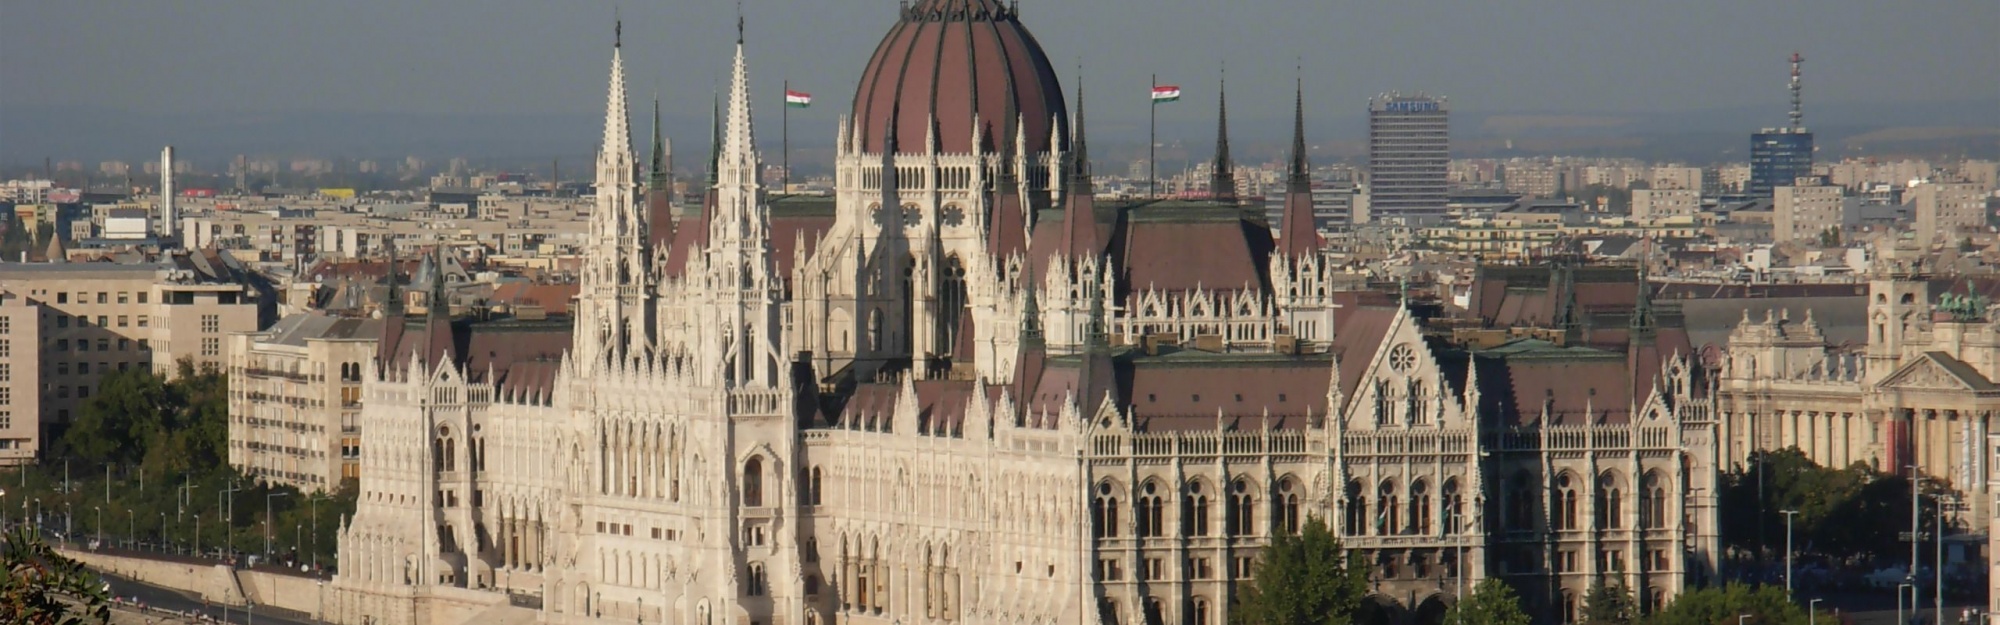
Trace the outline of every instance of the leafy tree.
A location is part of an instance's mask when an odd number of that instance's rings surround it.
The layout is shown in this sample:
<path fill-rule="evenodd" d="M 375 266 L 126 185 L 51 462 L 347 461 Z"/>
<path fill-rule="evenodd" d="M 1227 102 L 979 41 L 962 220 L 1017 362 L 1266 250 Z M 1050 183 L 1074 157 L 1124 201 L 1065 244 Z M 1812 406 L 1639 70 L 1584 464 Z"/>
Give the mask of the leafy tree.
<path fill-rule="evenodd" d="M 81 407 L 78 417 L 71 423 L 62 439 L 63 446 L 76 457 L 95 463 L 127 463 L 139 460 L 152 443 L 165 434 L 169 419 L 163 413 L 174 408 L 176 401 L 169 393 L 165 382 L 144 368 L 108 373 L 101 378 L 99 392 Z"/>
<path fill-rule="evenodd" d="M 1903 552 L 1896 534 L 1908 530 L 1910 493 L 1908 477 L 1880 472 L 1861 462 L 1843 469 L 1820 467 L 1796 448 L 1753 453 L 1740 470 L 1724 475 L 1721 497 L 1724 545 L 1745 554 L 1778 555 L 1783 548 L 1787 521 L 1783 510 L 1798 511 L 1792 522 L 1795 548 L 1800 552 L 1845 556 L 1861 554 L 1887 556 Z M 1934 523 L 1935 497 L 1922 500 L 1924 530 Z M 1937 486 L 1927 486 L 1927 493 L 1940 492 Z"/>
<path fill-rule="evenodd" d="M 1600 582 L 1593 586 L 1586 596 L 1586 604 L 1584 618 L 1585 625 L 1632 625 L 1639 617 L 1636 600 L 1628 588 L 1621 583 L 1607 584 Z"/>
<path fill-rule="evenodd" d="M 1443 618 L 1444 625 L 1528 625 L 1531 619 L 1521 607 L 1521 603 L 1511 587 L 1497 577 L 1488 577 L 1477 584 L 1470 595 L 1450 608 Z"/>
<path fill-rule="evenodd" d="M 1809 619 L 1806 611 L 1788 599 L 1782 587 L 1772 586 L 1750 586 L 1738 583 L 1733 583 L 1721 588 L 1705 588 L 1682 593 L 1664 608 L 1645 620 L 1646 625 L 1714 625 L 1724 623 L 1736 623 L 1741 615 L 1749 615 L 1748 625 L 1807 625 Z"/>
<path fill-rule="evenodd" d="M 0 582 L 0 622 L 34 625 L 72 625 L 86 623 L 109 623 L 110 613 L 107 591 L 101 579 L 88 571 L 79 563 L 64 557 L 44 543 L 24 525 L 7 533 L 0 551 L 7 574 Z"/>
<path fill-rule="evenodd" d="M 1347 553 L 1322 519 L 1310 518 L 1299 535 L 1279 533 L 1258 559 L 1251 581 L 1245 585 L 1240 603 L 1231 613 L 1231 622 L 1240 625 L 1346 624 L 1351 622 L 1368 591 L 1367 566 L 1358 556 Z"/>

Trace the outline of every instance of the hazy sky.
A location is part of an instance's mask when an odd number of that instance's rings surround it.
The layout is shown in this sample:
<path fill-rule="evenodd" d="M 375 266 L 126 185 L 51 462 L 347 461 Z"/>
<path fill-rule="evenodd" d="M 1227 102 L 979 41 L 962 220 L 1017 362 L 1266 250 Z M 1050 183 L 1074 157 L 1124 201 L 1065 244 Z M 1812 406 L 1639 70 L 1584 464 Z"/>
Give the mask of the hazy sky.
<path fill-rule="evenodd" d="M 1392 89 L 1446 94 L 1461 111 L 1570 111 L 1653 112 L 1768 105 L 1773 124 L 1783 119 L 1785 55 L 1804 51 L 1809 122 L 1813 102 L 1870 104 L 2000 98 L 2000 3 L 1993 0 L 1670 0 L 1591 2 L 1572 0 L 1404 0 L 1357 2 L 1318 0 L 1021 0 L 1023 18 L 1072 86 L 1075 63 L 1082 61 L 1095 124 L 1143 124 L 1148 74 L 1187 88 L 1187 102 L 1160 110 L 1163 121 L 1209 118 L 1218 64 L 1228 63 L 1233 109 L 1246 117 L 1280 118 L 1287 113 L 1295 57 L 1303 66 L 1310 105 L 1359 112 L 1370 95 Z M 343 0 L 328 2 L 221 0 L 0 0 L 0 109 L 57 106 L 185 112 L 587 113 L 601 109 L 614 3 L 591 0 Z M 847 107 L 862 65 L 896 17 L 896 0 L 747 0 L 749 51 L 760 116 L 775 117 L 781 79 L 820 97 L 814 108 L 794 116 L 794 124 L 826 125 Z M 658 90 L 670 115 L 706 115 L 710 92 L 726 72 L 736 6 L 728 0 L 621 1 L 631 92 L 642 101 Z"/>

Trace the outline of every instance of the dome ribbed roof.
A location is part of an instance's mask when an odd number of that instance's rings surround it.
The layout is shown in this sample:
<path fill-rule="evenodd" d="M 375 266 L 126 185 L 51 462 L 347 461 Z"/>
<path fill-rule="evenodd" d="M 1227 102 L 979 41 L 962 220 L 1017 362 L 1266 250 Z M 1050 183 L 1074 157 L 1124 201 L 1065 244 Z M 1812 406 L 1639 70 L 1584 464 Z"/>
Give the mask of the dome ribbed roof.
<path fill-rule="evenodd" d="M 1049 151 L 1052 127 L 1068 135 L 1063 93 L 1044 51 L 1017 18 L 1015 10 L 995 0 L 925 0 L 904 8 L 897 24 L 887 34 L 868 63 L 856 90 L 853 118 L 865 152 L 881 152 L 893 122 L 899 152 L 922 152 L 927 122 L 935 115 L 940 150 L 949 153 L 971 152 L 973 117 L 977 114 L 985 136 L 982 149 L 992 152 L 1011 145 L 1016 116 L 1025 121 L 1029 153 Z"/>

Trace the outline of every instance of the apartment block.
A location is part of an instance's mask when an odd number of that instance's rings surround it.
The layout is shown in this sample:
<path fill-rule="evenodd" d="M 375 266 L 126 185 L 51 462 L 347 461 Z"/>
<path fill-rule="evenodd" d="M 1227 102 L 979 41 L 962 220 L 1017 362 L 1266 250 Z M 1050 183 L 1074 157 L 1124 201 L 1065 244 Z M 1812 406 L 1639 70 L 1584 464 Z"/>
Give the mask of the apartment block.
<path fill-rule="evenodd" d="M 1773 237 L 1776 242 L 1817 242 L 1830 229 L 1846 225 L 1846 196 L 1844 187 L 1828 184 L 1823 178 L 1809 176 L 1795 179 L 1794 185 L 1773 187 Z"/>
<path fill-rule="evenodd" d="M 247 281 L 247 273 L 218 257 L 199 254 L 180 254 L 161 262 L 133 264 L 93 263 L 0 263 L 0 288 L 21 296 L 33 309 L 37 342 L 11 345 L 15 369 L 33 367 L 38 373 L 38 414 L 44 438 L 74 417 L 107 373 L 148 367 L 164 375 L 174 375 L 177 360 L 187 359 L 199 366 L 224 367 L 228 361 L 225 339 L 230 333 L 255 330 L 260 324 L 260 298 Z"/>
<path fill-rule="evenodd" d="M 344 318 L 295 313 L 260 331 L 231 334 L 228 461 L 246 474 L 274 484 L 286 484 L 306 492 L 335 490 L 344 478 L 359 477 L 361 389 L 364 366 L 375 355 L 383 324 L 379 319 Z"/>
<path fill-rule="evenodd" d="M 1659 189 L 1641 189 L 1632 191 L 1631 216 L 1636 219 L 1655 219 L 1680 216 L 1690 216 L 1700 212 L 1702 205 L 1701 192 L 1697 189 Z"/>
<path fill-rule="evenodd" d="M 1926 244 L 1955 242 L 1966 238 L 1968 230 L 1984 231 L 1988 225 L 1986 206 L 1988 192 L 1979 183 L 1923 183 L 1911 187 L 1908 196 L 1912 198 L 1916 238 Z"/>
<path fill-rule="evenodd" d="M 39 406 L 39 369 L 37 361 L 39 338 L 37 319 L 39 307 L 21 294 L 0 289 L 0 466 L 32 463 L 38 454 L 40 433 L 37 417 Z"/>

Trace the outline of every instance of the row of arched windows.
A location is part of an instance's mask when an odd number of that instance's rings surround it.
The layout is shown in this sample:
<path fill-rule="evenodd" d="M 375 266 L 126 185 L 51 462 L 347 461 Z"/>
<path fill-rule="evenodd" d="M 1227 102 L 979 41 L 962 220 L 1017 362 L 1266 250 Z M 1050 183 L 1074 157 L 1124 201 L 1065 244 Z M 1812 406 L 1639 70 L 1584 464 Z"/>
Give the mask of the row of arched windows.
<path fill-rule="evenodd" d="M 1627 504 L 1622 477 L 1612 470 L 1600 473 L 1594 485 L 1586 485 L 1572 472 L 1565 471 L 1558 474 L 1549 490 L 1551 498 L 1549 528 L 1556 531 L 1597 530 L 1625 530 L 1625 512 Z M 1502 529 L 1513 531 L 1532 531 L 1536 529 L 1536 519 L 1540 514 L 1536 494 L 1542 489 L 1540 481 L 1524 469 L 1510 477 L 1502 493 Z M 1638 529 L 1651 530 L 1666 529 L 1669 517 L 1666 477 L 1658 471 L 1649 471 L 1643 476 L 1638 494 L 1637 511 Z M 1595 504 L 1588 529 L 1582 524 L 1580 499 L 1588 486 Z"/>
<path fill-rule="evenodd" d="M 1370 491 L 1360 479 L 1350 481 L 1345 488 L 1343 530 L 1346 535 L 1431 535 L 1439 533 L 1453 534 L 1463 531 L 1466 516 L 1465 497 L 1458 478 L 1447 478 L 1434 501 L 1429 479 L 1420 478 L 1411 482 L 1407 492 L 1400 491 L 1396 479 L 1385 479 Z M 1441 516 L 1441 523 L 1434 522 Z"/>
<path fill-rule="evenodd" d="M 1305 489 L 1295 479 L 1288 477 L 1280 480 L 1268 497 L 1269 512 L 1263 527 L 1258 526 L 1259 511 L 1266 504 L 1249 478 L 1239 478 L 1231 483 L 1227 492 L 1219 494 L 1211 492 L 1202 480 L 1187 481 L 1181 500 L 1180 523 L 1173 529 L 1185 536 L 1211 536 L 1211 495 L 1221 496 L 1224 509 L 1223 530 L 1225 536 L 1253 536 L 1261 534 L 1260 529 L 1297 534 L 1303 520 L 1299 501 Z M 1167 488 L 1159 480 L 1147 480 L 1142 483 L 1132 504 L 1133 531 L 1138 538 L 1168 537 Z M 1091 505 L 1092 535 L 1096 538 L 1118 538 L 1123 530 L 1121 523 L 1121 490 L 1109 479 L 1096 484 Z"/>

